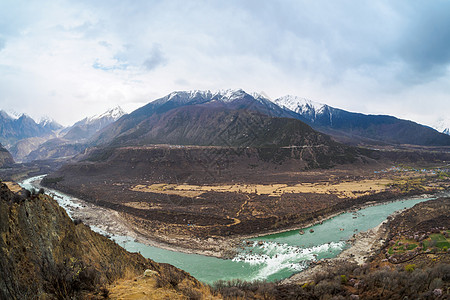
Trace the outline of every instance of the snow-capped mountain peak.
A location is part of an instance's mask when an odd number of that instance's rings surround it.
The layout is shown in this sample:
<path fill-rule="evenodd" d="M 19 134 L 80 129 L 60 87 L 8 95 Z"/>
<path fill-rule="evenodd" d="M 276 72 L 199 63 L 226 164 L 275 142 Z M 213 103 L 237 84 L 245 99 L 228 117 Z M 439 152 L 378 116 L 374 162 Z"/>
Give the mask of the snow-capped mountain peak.
<path fill-rule="evenodd" d="M 64 127 L 51 118 L 47 116 L 45 116 L 41 118 L 38 124 L 43 128 L 45 128 L 49 130 L 58 130 Z"/>
<path fill-rule="evenodd" d="M 92 123 L 98 120 L 103 119 L 108 119 L 114 121 L 118 120 L 121 117 L 126 114 L 120 106 L 116 106 L 107 110 L 107 111 L 101 114 L 88 117 L 85 123 Z"/>
<path fill-rule="evenodd" d="M 1 112 L 3 116 L 13 120 L 16 120 L 23 116 L 23 114 L 22 113 L 18 113 L 15 111 L 10 110 L 4 111 L 6 110 L 1 110 Z"/>
<path fill-rule="evenodd" d="M 219 90 L 219 91 L 215 93 L 221 101 L 226 102 L 231 102 L 237 99 L 241 98 L 246 95 L 246 92 L 244 90 L 240 89 L 229 89 L 227 90 Z"/>
<path fill-rule="evenodd" d="M 231 102 L 237 99 L 244 97 L 247 93 L 241 89 L 227 89 L 225 90 L 219 90 L 213 91 L 209 90 L 205 90 L 179 91 L 171 93 L 165 97 L 156 100 L 152 103 L 155 104 L 160 105 L 168 102 L 172 102 L 182 104 L 198 104 L 205 103 L 211 101 Z"/>
<path fill-rule="evenodd" d="M 440 117 L 432 127 L 438 131 L 448 135 L 450 135 L 450 118 L 448 117 Z"/>
<path fill-rule="evenodd" d="M 275 100 L 274 102 L 278 105 L 282 107 L 287 108 L 295 112 L 300 113 L 313 110 L 317 113 L 321 111 L 326 105 L 312 101 L 308 99 L 290 95 L 289 95 L 282 97 Z"/>
<path fill-rule="evenodd" d="M 99 115 L 98 118 L 106 117 L 110 117 L 115 120 L 119 119 L 121 117 L 125 114 L 126 114 L 120 106 L 116 106 L 116 107 L 110 109 L 102 114 Z"/>
<path fill-rule="evenodd" d="M 47 126 L 46 125 L 56 122 L 53 119 L 47 116 L 45 116 L 41 118 L 39 122 L 39 125 L 43 126 Z"/>

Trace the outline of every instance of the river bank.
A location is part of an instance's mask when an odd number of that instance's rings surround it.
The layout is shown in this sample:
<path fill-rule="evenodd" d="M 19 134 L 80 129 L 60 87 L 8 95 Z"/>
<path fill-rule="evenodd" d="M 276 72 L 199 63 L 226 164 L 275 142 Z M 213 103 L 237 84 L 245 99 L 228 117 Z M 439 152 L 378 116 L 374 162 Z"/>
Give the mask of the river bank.
<path fill-rule="evenodd" d="M 403 201 L 407 199 L 414 199 L 435 198 L 439 197 L 440 194 L 445 195 L 450 193 L 439 191 L 430 193 L 425 194 L 423 193 L 416 193 L 408 195 L 396 195 L 391 198 L 379 201 L 373 201 L 365 202 L 360 205 L 354 206 L 356 205 L 350 206 L 348 208 L 339 210 L 336 212 L 325 214 L 321 217 L 313 221 L 302 223 L 304 224 L 298 224 L 284 228 L 273 230 L 269 230 L 264 232 L 251 235 L 240 235 L 239 238 L 240 240 L 253 239 L 264 236 L 269 235 L 277 234 L 287 232 L 295 230 L 300 230 L 314 226 L 345 213 L 354 212 L 371 207 L 394 202 Z"/>

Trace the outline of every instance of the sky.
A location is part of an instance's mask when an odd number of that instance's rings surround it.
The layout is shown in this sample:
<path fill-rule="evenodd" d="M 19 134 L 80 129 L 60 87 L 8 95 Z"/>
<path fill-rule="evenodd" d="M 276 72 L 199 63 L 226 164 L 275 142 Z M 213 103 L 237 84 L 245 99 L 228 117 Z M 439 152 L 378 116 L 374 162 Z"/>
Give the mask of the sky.
<path fill-rule="evenodd" d="M 194 90 L 243 89 L 248 92 L 263 92 L 273 99 L 289 94 L 306 98 L 350 111 L 374 114 L 388 114 L 432 126 L 438 119 L 450 115 L 450 1 L 381 0 L 377 1 L 315 0 L 226 0 L 191 1 L 115 0 L 95 1 L 0 0 L 0 109 L 25 113 L 36 119 L 47 115 L 63 125 L 70 125 L 86 116 L 98 114 L 117 104 L 129 112 L 173 91 Z"/>

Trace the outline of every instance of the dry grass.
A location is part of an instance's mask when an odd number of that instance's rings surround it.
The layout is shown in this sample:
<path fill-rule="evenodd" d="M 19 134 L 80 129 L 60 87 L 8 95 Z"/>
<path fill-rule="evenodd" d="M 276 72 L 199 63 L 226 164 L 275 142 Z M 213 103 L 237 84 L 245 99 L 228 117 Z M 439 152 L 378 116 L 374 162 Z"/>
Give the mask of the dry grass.
<path fill-rule="evenodd" d="M 368 180 L 353 181 L 334 183 L 301 183 L 293 185 L 281 184 L 243 184 L 221 185 L 199 185 L 177 184 L 165 184 L 137 185 L 131 188 L 132 191 L 157 193 L 164 194 L 173 194 L 186 197 L 197 197 L 206 192 L 234 192 L 250 194 L 255 193 L 259 195 L 265 194 L 274 197 L 279 197 L 286 193 L 305 193 L 334 194 L 340 198 L 354 198 L 372 193 L 384 191 L 392 181 L 388 179 L 366 179 Z"/>
<path fill-rule="evenodd" d="M 4 182 L 12 192 L 16 193 L 21 191 L 22 189 L 18 184 L 14 182 L 8 181 L 9 182 Z"/>
<path fill-rule="evenodd" d="M 141 209 L 162 209 L 162 206 L 157 204 L 146 202 L 126 202 L 128 203 L 124 203 L 123 205 L 134 208 Z"/>
<path fill-rule="evenodd" d="M 221 297 L 212 295 L 211 292 L 207 286 L 194 286 L 191 281 L 184 279 L 175 288 L 169 285 L 159 286 L 158 281 L 158 277 L 154 276 L 151 277 L 139 276 L 131 279 L 122 279 L 117 281 L 108 287 L 110 299 L 136 300 L 141 299 L 217 299 L 222 299 Z"/>
<path fill-rule="evenodd" d="M 116 281 L 115 284 L 108 287 L 109 292 L 109 297 L 112 299 L 127 299 L 131 300 L 144 299 L 186 299 L 186 297 L 181 294 L 173 289 L 159 288 L 156 287 L 156 279 L 152 277 L 142 277 L 144 276 L 133 279 L 125 279 Z"/>

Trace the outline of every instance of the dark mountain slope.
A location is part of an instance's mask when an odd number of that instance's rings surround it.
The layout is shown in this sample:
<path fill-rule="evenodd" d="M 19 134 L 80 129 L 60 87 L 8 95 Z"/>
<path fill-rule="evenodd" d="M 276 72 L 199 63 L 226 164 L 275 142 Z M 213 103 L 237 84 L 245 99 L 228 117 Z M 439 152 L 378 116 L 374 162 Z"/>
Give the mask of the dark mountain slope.
<path fill-rule="evenodd" d="M 323 104 L 317 103 L 301 98 L 291 96 L 287 96 L 275 100 L 275 103 L 286 109 L 289 109 L 297 113 L 296 117 L 310 125 L 315 129 L 335 137 L 339 140 L 354 144 L 364 143 L 369 144 L 406 144 L 426 146 L 450 146 L 450 136 L 446 135 L 426 126 L 421 125 L 411 121 L 399 119 L 395 117 L 384 115 L 368 115 L 350 112 Z"/>
<path fill-rule="evenodd" d="M 212 105 L 194 105 L 174 109 L 162 114 L 153 114 L 135 127 L 124 132 L 112 140 L 111 146 L 134 145 L 163 144 L 213 146 L 248 147 L 280 147 L 325 144 L 333 143 L 329 137 L 316 132 L 309 126 L 298 120 L 287 118 L 274 118 L 258 113 L 245 110 L 232 110 Z"/>
<path fill-rule="evenodd" d="M 0 143 L 0 168 L 7 165 L 13 164 L 14 162 L 12 155 L 9 153 L 7 149 L 5 149 Z"/>
<path fill-rule="evenodd" d="M 239 110 L 253 112 L 258 112 L 269 116 L 278 117 L 292 117 L 296 114 L 291 111 L 281 108 L 270 101 L 259 95 L 250 95 L 241 90 L 230 91 L 232 90 L 214 93 L 207 91 L 175 92 L 154 101 L 146 105 L 123 117 L 100 132 L 91 139 L 91 145 L 106 145 L 110 143 L 119 136 L 129 135 L 137 130 L 142 132 L 149 128 L 149 124 L 154 125 L 158 117 L 167 113 L 172 110 L 183 107 L 189 107 L 193 106 L 198 107 L 213 107 L 217 110 Z M 140 124 L 145 121 L 147 124 Z"/>
<path fill-rule="evenodd" d="M 330 108 L 324 110 L 324 115 L 319 118 L 315 119 L 314 127 L 328 133 L 327 129 L 344 132 L 344 135 L 359 137 L 366 140 L 370 139 L 379 141 L 390 144 L 407 144 L 427 146 L 450 146 L 450 137 L 444 134 L 440 133 L 433 129 L 407 120 L 402 120 L 391 116 L 377 115 L 366 115 L 357 113 L 353 113 L 342 110 Z"/>

